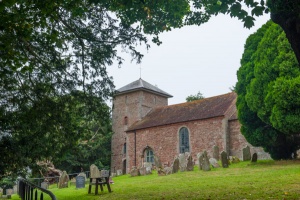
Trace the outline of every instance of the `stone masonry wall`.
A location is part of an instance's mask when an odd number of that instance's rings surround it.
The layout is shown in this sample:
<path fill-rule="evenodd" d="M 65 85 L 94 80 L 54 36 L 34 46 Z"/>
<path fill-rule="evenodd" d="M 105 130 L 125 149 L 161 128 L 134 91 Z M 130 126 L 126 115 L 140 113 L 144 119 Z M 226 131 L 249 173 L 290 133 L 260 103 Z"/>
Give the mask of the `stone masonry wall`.
<path fill-rule="evenodd" d="M 143 91 L 137 91 L 133 92 L 116 96 L 113 101 L 113 106 L 112 117 L 113 125 L 112 123 L 113 133 L 111 146 L 112 150 L 111 165 L 112 172 L 123 169 L 123 162 L 125 159 L 128 164 L 127 153 L 124 153 L 124 145 L 126 142 L 128 150 L 127 137 L 125 132 L 133 123 L 141 119 L 154 107 L 161 106 L 166 106 L 168 103 L 168 98 L 164 97 L 158 95 Z M 124 122 L 127 121 L 127 124 Z"/>
<path fill-rule="evenodd" d="M 224 150 L 224 135 L 222 129 L 222 117 L 208 119 L 175 124 L 150 128 L 141 130 L 137 130 L 136 133 L 132 132 L 127 134 L 128 142 L 128 152 L 129 161 L 127 170 L 134 166 L 141 167 L 143 160 L 142 156 L 146 147 L 149 146 L 160 159 L 162 163 L 170 165 L 173 160 L 175 156 L 179 154 L 179 132 L 180 128 L 185 127 L 189 129 L 190 151 L 195 161 L 197 153 L 202 152 L 205 150 L 209 153 L 207 154 L 212 157 L 212 152 L 214 144 L 215 145 L 219 146 L 220 152 Z M 135 147 L 135 136 L 136 138 L 136 150 Z M 136 163 L 135 160 L 135 154 L 136 156 Z"/>

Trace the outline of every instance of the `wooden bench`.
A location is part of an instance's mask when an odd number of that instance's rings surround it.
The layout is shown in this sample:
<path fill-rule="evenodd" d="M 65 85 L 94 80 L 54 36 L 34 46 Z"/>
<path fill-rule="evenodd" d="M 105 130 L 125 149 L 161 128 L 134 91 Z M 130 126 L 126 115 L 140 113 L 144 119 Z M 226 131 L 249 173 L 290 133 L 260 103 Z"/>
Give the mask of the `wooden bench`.
<path fill-rule="evenodd" d="M 92 189 L 92 185 L 95 185 L 95 195 L 99 194 L 98 193 L 98 187 L 100 186 L 101 191 L 103 192 L 103 186 L 107 186 L 109 192 L 112 192 L 110 186 L 109 175 L 109 171 L 105 170 L 102 170 L 101 172 L 101 176 L 99 177 L 90 177 L 89 187 L 88 192 L 88 194 L 90 194 Z"/>

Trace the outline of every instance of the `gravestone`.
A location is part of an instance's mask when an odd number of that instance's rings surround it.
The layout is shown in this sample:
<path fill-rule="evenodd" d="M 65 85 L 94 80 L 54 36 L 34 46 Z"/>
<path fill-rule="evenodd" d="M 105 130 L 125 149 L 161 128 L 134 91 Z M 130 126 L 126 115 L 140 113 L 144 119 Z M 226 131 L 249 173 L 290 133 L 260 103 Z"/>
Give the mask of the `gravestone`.
<path fill-rule="evenodd" d="M 84 188 L 85 186 L 85 177 L 83 176 L 76 176 L 76 186 L 77 190 L 79 188 Z"/>
<path fill-rule="evenodd" d="M 181 172 L 186 171 L 187 162 L 186 161 L 185 154 L 179 154 L 179 158 L 178 156 L 179 162 L 179 167 Z"/>
<path fill-rule="evenodd" d="M 86 173 L 82 172 L 77 175 L 78 176 L 82 176 L 86 179 L 84 180 L 87 181 Z"/>
<path fill-rule="evenodd" d="M 202 170 L 205 171 L 210 171 L 211 170 L 209 160 L 207 154 L 207 153 L 205 150 L 203 153 L 203 161 Z"/>
<path fill-rule="evenodd" d="M 191 155 L 188 155 L 187 161 L 187 165 L 186 170 L 189 171 L 193 171 L 194 167 L 193 160 Z"/>
<path fill-rule="evenodd" d="M 141 167 L 139 170 L 140 175 L 147 175 L 146 172 L 146 167 Z"/>
<path fill-rule="evenodd" d="M 41 184 L 41 188 L 46 189 L 50 188 L 49 187 L 49 183 L 47 182 L 42 182 Z"/>
<path fill-rule="evenodd" d="M 257 162 L 258 155 L 257 154 L 257 153 L 254 153 L 252 156 L 251 162 Z"/>
<path fill-rule="evenodd" d="M 67 188 L 68 186 L 69 176 L 66 171 L 63 171 L 62 175 L 60 176 L 59 181 L 58 188 Z"/>
<path fill-rule="evenodd" d="M 90 178 L 97 178 L 101 177 L 100 174 L 100 172 L 97 166 L 93 164 L 90 166 Z"/>
<path fill-rule="evenodd" d="M 165 167 L 164 169 L 165 175 L 173 174 L 172 173 L 172 168 L 170 167 Z"/>
<path fill-rule="evenodd" d="M 213 158 L 214 158 L 218 161 L 220 159 L 219 156 L 219 147 L 215 145 L 214 147 L 213 145 Z"/>
<path fill-rule="evenodd" d="M 165 173 L 164 169 L 161 168 L 157 168 L 158 177 L 159 176 L 165 176 L 166 175 L 166 171 Z"/>
<path fill-rule="evenodd" d="M 140 176 L 139 171 L 136 166 L 133 166 L 130 172 L 130 174 L 132 177 L 139 176 L 139 174 Z"/>
<path fill-rule="evenodd" d="M 111 173 L 111 177 L 116 177 L 118 175 L 115 173 Z"/>
<path fill-rule="evenodd" d="M 229 156 L 229 159 L 231 163 L 239 163 L 240 161 L 238 157 L 233 156 Z"/>
<path fill-rule="evenodd" d="M 222 167 L 224 168 L 228 168 L 229 166 L 229 164 L 227 154 L 225 151 L 222 151 L 221 156 Z"/>
<path fill-rule="evenodd" d="M 145 167 L 146 171 L 146 175 L 152 174 L 152 167 Z"/>
<path fill-rule="evenodd" d="M 100 172 L 100 176 L 103 177 L 109 177 L 109 170 L 101 170 Z"/>
<path fill-rule="evenodd" d="M 13 193 L 16 194 L 18 193 L 18 185 L 14 185 L 13 188 Z"/>
<path fill-rule="evenodd" d="M 243 151 L 243 161 L 251 160 L 251 156 L 250 147 L 249 146 L 245 146 L 247 147 L 243 148 L 242 153 Z"/>
<path fill-rule="evenodd" d="M 13 193 L 13 189 L 6 189 L 6 193 L 7 197 L 8 195 L 12 195 Z"/>
<path fill-rule="evenodd" d="M 143 165 L 144 167 L 149 168 L 149 166 L 152 170 L 152 163 L 150 162 L 144 162 Z"/>
<path fill-rule="evenodd" d="M 154 161 L 156 168 L 162 168 L 162 164 L 158 156 L 154 155 Z"/>
<path fill-rule="evenodd" d="M 219 168 L 220 166 L 218 162 L 215 158 L 211 158 L 210 157 L 209 162 L 212 166 L 214 168 Z"/>
<path fill-rule="evenodd" d="M 199 170 L 202 170 L 203 162 L 203 153 L 199 153 L 197 154 L 198 162 Z"/>
<path fill-rule="evenodd" d="M 123 174 L 122 170 L 117 170 L 117 174 L 116 172 L 117 176 L 123 175 Z"/>
<path fill-rule="evenodd" d="M 176 157 L 173 162 L 172 167 L 172 173 L 177 173 L 179 170 L 179 161 L 178 157 Z"/>

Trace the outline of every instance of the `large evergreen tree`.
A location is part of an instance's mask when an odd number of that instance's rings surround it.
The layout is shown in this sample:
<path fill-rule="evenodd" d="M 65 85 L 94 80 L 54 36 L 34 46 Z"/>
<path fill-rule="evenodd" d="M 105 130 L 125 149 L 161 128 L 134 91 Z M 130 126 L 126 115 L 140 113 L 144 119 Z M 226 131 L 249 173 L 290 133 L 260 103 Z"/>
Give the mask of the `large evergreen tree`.
<path fill-rule="evenodd" d="M 300 70 L 295 55 L 282 30 L 279 26 L 271 22 L 270 21 L 247 39 L 243 56 L 241 60 L 241 66 L 237 73 L 238 77 L 238 81 L 236 87 L 236 91 L 238 95 L 237 107 L 240 121 L 242 125 L 241 131 L 246 138 L 248 142 L 255 146 L 260 146 L 264 147 L 265 151 L 269 152 L 274 159 L 282 159 L 291 158 L 293 152 L 300 148 L 299 132 L 300 134 L 300 104 L 299 100 L 300 94 Z"/>

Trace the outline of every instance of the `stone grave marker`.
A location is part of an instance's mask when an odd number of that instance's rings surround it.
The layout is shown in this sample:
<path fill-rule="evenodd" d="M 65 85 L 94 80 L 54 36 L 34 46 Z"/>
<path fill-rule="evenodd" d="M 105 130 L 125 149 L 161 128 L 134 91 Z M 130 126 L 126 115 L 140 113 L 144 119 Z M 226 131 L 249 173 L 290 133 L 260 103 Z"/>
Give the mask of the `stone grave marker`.
<path fill-rule="evenodd" d="M 252 156 L 251 162 L 257 162 L 258 155 L 257 154 L 257 153 L 254 153 Z"/>
<path fill-rule="evenodd" d="M 69 177 L 69 176 L 66 171 L 63 171 L 62 175 L 60 176 L 59 181 L 58 188 L 66 188 L 68 187 Z"/>
<path fill-rule="evenodd" d="M 179 170 L 179 161 L 178 157 L 175 157 L 175 158 L 172 165 L 172 173 L 177 173 Z"/>
<path fill-rule="evenodd" d="M 78 175 L 76 178 L 76 186 L 77 190 L 79 188 L 85 188 L 85 177 L 83 176 Z"/>
<path fill-rule="evenodd" d="M 42 182 L 41 184 L 41 188 L 46 189 L 50 188 L 49 187 L 49 183 L 47 182 Z"/>
<path fill-rule="evenodd" d="M 211 170 L 209 160 L 207 154 L 207 153 L 205 150 L 203 153 L 203 161 L 202 170 L 205 171 L 210 171 Z"/>
<path fill-rule="evenodd" d="M 225 151 L 222 151 L 221 156 L 222 167 L 224 168 L 228 168 L 229 166 L 229 164 L 227 154 Z"/>
<path fill-rule="evenodd" d="M 210 157 L 209 162 L 212 166 L 214 168 L 219 168 L 220 166 L 218 162 L 215 158 L 211 158 Z"/>
<path fill-rule="evenodd" d="M 100 172 L 97 166 L 93 164 L 90 166 L 90 178 L 97 178 L 101 177 L 100 174 Z"/>
<path fill-rule="evenodd" d="M 202 170 L 203 162 L 203 153 L 199 153 L 197 154 L 198 162 L 199 170 Z"/>
<path fill-rule="evenodd" d="M 84 180 L 87 181 L 86 173 L 82 172 L 78 174 L 78 176 L 82 176 L 86 179 Z"/>
<path fill-rule="evenodd" d="M 213 145 L 213 158 L 214 158 L 218 161 L 220 159 L 219 156 L 220 158 L 219 153 L 219 147 L 215 145 L 214 147 Z"/>
<path fill-rule="evenodd" d="M 139 174 L 140 176 L 139 171 L 136 166 L 133 166 L 130 172 L 130 174 L 132 177 L 139 176 Z"/>
<path fill-rule="evenodd" d="M 165 167 L 164 169 L 165 175 L 173 174 L 172 173 L 172 168 L 170 167 Z"/>
<path fill-rule="evenodd" d="M 190 154 L 187 159 L 187 165 L 186 170 L 189 171 L 193 171 L 194 170 L 194 166 L 192 157 Z"/>
<path fill-rule="evenodd" d="M 156 168 L 162 168 L 162 164 L 158 156 L 154 155 L 154 161 Z"/>
<path fill-rule="evenodd" d="M 179 167 L 181 172 L 186 171 L 187 162 L 186 161 L 185 154 L 179 154 L 179 158 L 178 156 L 179 162 Z"/>
<path fill-rule="evenodd" d="M 121 171 L 120 169 L 116 171 L 118 172 L 117 173 L 116 172 L 117 176 L 123 175 L 122 169 Z"/>
<path fill-rule="evenodd" d="M 251 160 L 251 156 L 250 147 L 249 146 L 245 146 L 247 147 L 243 148 L 242 153 L 243 151 L 243 161 Z"/>
<path fill-rule="evenodd" d="M 139 170 L 140 175 L 143 175 L 141 176 L 146 175 L 147 175 L 146 172 L 146 167 L 141 167 Z"/>

